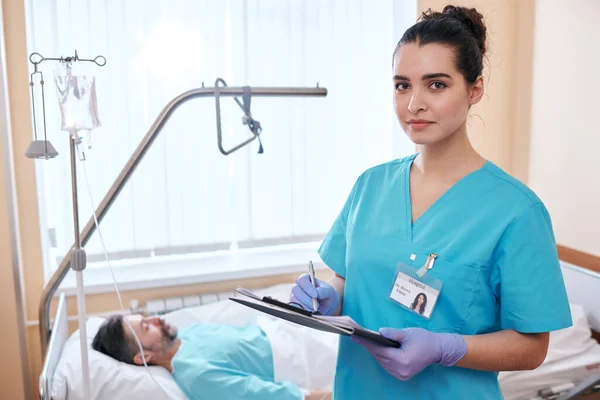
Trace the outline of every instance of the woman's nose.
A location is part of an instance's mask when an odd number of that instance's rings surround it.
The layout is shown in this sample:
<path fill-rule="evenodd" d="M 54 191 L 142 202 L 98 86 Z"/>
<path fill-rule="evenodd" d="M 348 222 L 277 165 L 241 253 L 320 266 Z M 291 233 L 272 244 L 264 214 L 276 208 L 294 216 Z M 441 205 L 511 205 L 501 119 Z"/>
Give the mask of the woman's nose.
<path fill-rule="evenodd" d="M 415 114 L 426 109 L 422 96 L 419 92 L 415 91 L 412 95 L 411 99 L 408 105 L 408 110 L 413 114 Z"/>
<path fill-rule="evenodd" d="M 161 325 L 161 319 L 157 316 L 153 316 L 155 317 L 149 317 L 147 321 L 152 324 L 155 325 Z"/>

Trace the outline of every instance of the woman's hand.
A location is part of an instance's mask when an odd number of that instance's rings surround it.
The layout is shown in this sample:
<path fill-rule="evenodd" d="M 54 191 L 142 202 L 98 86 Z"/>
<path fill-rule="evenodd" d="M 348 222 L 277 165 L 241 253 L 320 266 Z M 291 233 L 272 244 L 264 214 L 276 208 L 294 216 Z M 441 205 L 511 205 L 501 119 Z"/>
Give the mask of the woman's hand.
<path fill-rule="evenodd" d="M 391 328 L 382 328 L 379 333 L 385 337 L 396 341 L 401 344 L 400 348 L 387 347 L 379 345 L 372 341 L 354 336 L 352 338 L 355 342 L 364 346 L 376 359 L 385 370 L 393 376 L 404 381 L 410 379 L 431 364 L 439 364 L 450 367 L 463 358 L 467 350 L 466 342 L 460 335 L 452 333 L 436 333 L 420 328 L 395 329 Z"/>
<path fill-rule="evenodd" d="M 318 305 L 318 311 L 323 315 L 332 315 L 337 308 L 340 301 L 340 296 L 331 284 L 316 278 L 316 290 L 311 282 L 308 274 L 302 274 L 295 282 L 292 288 L 290 298 L 290 303 L 297 305 L 309 311 L 314 311 L 313 306 L 313 299 L 317 299 Z"/>

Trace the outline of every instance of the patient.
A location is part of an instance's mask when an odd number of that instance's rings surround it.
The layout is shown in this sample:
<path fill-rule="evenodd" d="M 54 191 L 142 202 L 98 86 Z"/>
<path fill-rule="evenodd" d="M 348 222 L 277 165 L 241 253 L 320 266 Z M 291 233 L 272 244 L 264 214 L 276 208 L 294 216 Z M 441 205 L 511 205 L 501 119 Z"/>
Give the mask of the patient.
<path fill-rule="evenodd" d="M 283 373 L 278 374 L 279 364 L 287 364 L 276 352 L 278 348 L 299 360 L 308 361 L 311 357 L 301 353 L 309 350 L 296 347 L 288 342 L 283 347 L 271 341 L 284 341 L 286 334 L 276 322 L 272 322 L 240 326 L 206 323 L 190 325 L 178 334 L 177 328 L 157 317 L 145 318 L 139 314 L 125 317 L 118 315 L 111 316 L 102 324 L 93 341 L 92 348 L 119 361 L 135 365 L 143 365 L 142 355 L 123 318 L 127 318 L 139 339 L 144 350 L 146 364 L 162 366 L 171 372 L 177 383 L 191 400 L 210 399 L 244 399 L 319 400 L 332 398 L 330 392 L 300 388 L 307 381 L 297 367 L 283 376 L 287 380 L 281 380 Z"/>

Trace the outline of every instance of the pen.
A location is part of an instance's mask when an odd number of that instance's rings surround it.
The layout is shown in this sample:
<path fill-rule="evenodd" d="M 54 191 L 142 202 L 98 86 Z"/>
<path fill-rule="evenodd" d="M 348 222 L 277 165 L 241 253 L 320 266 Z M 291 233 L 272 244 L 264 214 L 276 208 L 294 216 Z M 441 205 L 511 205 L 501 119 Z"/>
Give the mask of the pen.
<path fill-rule="evenodd" d="M 314 267 L 312 261 L 309 261 L 309 273 L 311 280 L 311 282 L 316 291 L 316 280 L 315 276 Z M 313 304 L 313 308 L 314 312 L 316 312 L 318 308 L 318 302 L 316 298 L 312 299 Z"/>

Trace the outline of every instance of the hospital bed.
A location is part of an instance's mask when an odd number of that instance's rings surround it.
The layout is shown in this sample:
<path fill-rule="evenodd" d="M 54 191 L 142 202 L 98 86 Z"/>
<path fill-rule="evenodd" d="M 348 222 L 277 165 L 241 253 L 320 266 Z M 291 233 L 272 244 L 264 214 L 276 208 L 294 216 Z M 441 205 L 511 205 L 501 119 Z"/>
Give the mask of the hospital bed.
<path fill-rule="evenodd" d="M 600 274 L 564 264 L 563 272 L 569 293 L 574 322 L 574 327 L 552 333 L 548 356 L 542 366 L 533 371 L 507 372 L 500 373 L 499 380 L 504 395 L 507 400 L 575 399 L 585 392 L 600 388 L 600 345 L 591 337 L 592 329 L 600 330 L 600 305 L 593 303 L 594 296 L 600 289 Z M 82 381 L 78 330 L 69 336 L 64 295 L 61 295 L 40 380 L 40 392 L 43 400 L 81 399 Z M 162 399 L 154 383 L 143 368 L 123 364 L 90 349 L 91 398 L 97 400 L 126 398 L 134 400 L 141 399 Z M 214 322 L 238 324 L 248 323 L 257 312 L 238 305 L 226 299 L 227 293 L 212 296 L 216 301 L 208 304 L 161 311 L 162 317 L 180 329 L 196 322 Z M 181 400 L 187 399 L 167 371 L 159 367 L 150 367 L 154 377 L 172 399 Z M 258 290 L 259 294 L 268 294 L 283 300 L 287 298 L 291 284 L 286 283 Z M 87 332 L 89 344 L 103 319 L 91 316 L 87 322 Z M 336 360 L 332 359 L 320 368 L 334 368 Z M 176 304 L 170 299 L 155 299 L 164 304 Z"/>
<path fill-rule="evenodd" d="M 43 370 L 40 379 L 40 393 L 43 400 L 83 399 L 83 380 L 81 374 L 81 364 L 79 340 L 79 330 L 69 336 L 68 329 L 65 297 L 61 294 Z M 86 324 L 89 355 L 90 387 L 90 398 L 95 400 L 124 399 L 133 400 L 166 399 L 143 367 L 124 364 L 91 349 L 92 340 L 104 318 L 96 317 L 89 317 Z M 254 322 L 256 317 L 271 318 L 261 313 L 239 305 L 225 298 L 236 296 L 235 292 L 206 294 L 205 298 L 220 296 L 221 300 L 193 307 L 186 307 L 160 314 L 167 322 L 182 329 L 194 323 L 208 322 L 241 325 Z M 333 334 L 325 334 L 331 335 L 330 340 L 321 341 L 321 351 L 326 354 L 318 365 L 311 366 L 310 373 L 316 376 L 331 376 L 335 367 L 337 348 L 337 336 Z M 154 378 L 166 393 L 170 400 L 188 400 L 179 388 L 169 372 L 163 368 L 151 366 L 150 370 Z M 291 284 L 282 284 L 254 291 L 259 295 L 269 295 L 284 301 L 289 295 Z M 331 391 L 333 382 L 329 382 L 316 389 Z"/>

